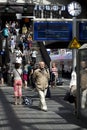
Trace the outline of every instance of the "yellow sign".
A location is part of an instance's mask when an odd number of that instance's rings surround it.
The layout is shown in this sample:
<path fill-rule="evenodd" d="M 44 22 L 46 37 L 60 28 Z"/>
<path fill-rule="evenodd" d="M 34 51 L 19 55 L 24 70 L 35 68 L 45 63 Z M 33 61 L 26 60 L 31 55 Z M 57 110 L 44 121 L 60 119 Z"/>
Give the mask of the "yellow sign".
<path fill-rule="evenodd" d="M 73 49 L 77 49 L 81 47 L 81 46 L 76 37 L 74 37 L 72 41 L 70 43 L 68 47 L 68 48 Z"/>

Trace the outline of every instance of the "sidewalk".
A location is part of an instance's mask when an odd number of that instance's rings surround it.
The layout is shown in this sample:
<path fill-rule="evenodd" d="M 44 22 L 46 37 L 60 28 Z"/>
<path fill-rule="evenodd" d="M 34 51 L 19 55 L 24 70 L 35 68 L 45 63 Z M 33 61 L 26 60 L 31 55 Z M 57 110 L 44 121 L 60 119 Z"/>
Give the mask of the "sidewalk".
<path fill-rule="evenodd" d="M 68 103 L 63 100 L 64 95 L 66 91 L 67 87 L 67 86 L 62 85 L 64 86 L 59 86 L 54 89 L 50 88 L 51 90 L 51 96 L 53 96 L 49 99 L 50 98 L 45 99 L 47 100 L 48 112 L 44 112 L 38 109 L 38 106 L 39 100 L 37 92 L 28 88 L 27 90 L 23 90 L 23 95 L 30 96 L 33 98 L 33 105 L 34 106 L 30 107 L 24 105 L 20 105 L 16 106 L 12 103 L 14 102 L 13 89 L 12 87 L 1 87 L 0 90 L 0 130 L 87 130 L 87 125 L 82 122 L 81 120 L 77 119 L 75 115 L 73 113 L 73 105 Z"/>

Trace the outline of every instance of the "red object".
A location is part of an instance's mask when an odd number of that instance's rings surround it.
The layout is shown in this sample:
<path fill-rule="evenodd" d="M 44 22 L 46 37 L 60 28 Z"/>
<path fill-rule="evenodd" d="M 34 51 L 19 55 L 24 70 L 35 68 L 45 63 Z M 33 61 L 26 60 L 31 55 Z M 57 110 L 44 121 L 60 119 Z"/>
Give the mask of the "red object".
<path fill-rule="evenodd" d="M 23 74 L 23 80 L 26 80 L 27 82 L 28 78 L 28 74 Z"/>

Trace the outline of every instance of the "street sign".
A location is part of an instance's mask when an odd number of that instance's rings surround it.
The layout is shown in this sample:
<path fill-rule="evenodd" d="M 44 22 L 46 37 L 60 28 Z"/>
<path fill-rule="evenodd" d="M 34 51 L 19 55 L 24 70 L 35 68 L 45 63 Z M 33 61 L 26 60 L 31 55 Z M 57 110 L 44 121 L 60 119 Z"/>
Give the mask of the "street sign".
<path fill-rule="evenodd" d="M 63 22 L 65 21 L 35 21 L 34 24 L 34 37 L 33 39 L 37 41 L 58 41 L 67 42 L 71 41 L 72 37 L 72 22 L 70 21 L 65 22 L 67 21 Z"/>
<path fill-rule="evenodd" d="M 68 47 L 68 48 L 73 49 L 77 49 L 81 47 L 81 46 L 76 37 L 74 37 L 72 41 L 70 43 Z"/>

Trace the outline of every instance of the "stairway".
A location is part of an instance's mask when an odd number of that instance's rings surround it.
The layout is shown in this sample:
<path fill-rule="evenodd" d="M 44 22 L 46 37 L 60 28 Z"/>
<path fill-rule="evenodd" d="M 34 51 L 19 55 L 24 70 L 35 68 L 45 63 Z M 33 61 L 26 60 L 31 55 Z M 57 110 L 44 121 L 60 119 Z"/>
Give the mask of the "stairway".
<path fill-rule="evenodd" d="M 38 62 L 43 61 L 43 60 L 40 49 L 38 42 L 34 41 L 36 42 L 33 42 L 32 50 L 34 48 L 38 53 L 37 52 L 36 64 L 38 64 Z"/>
<path fill-rule="evenodd" d="M 49 55 L 43 43 L 44 42 L 34 42 L 33 44 L 33 48 L 35 48 L 38 52 L 36 60 L 37 65 L 39 61 L 44 61 L 49 68 L 50 66 L 50 62 L 51 60 Z"/>

